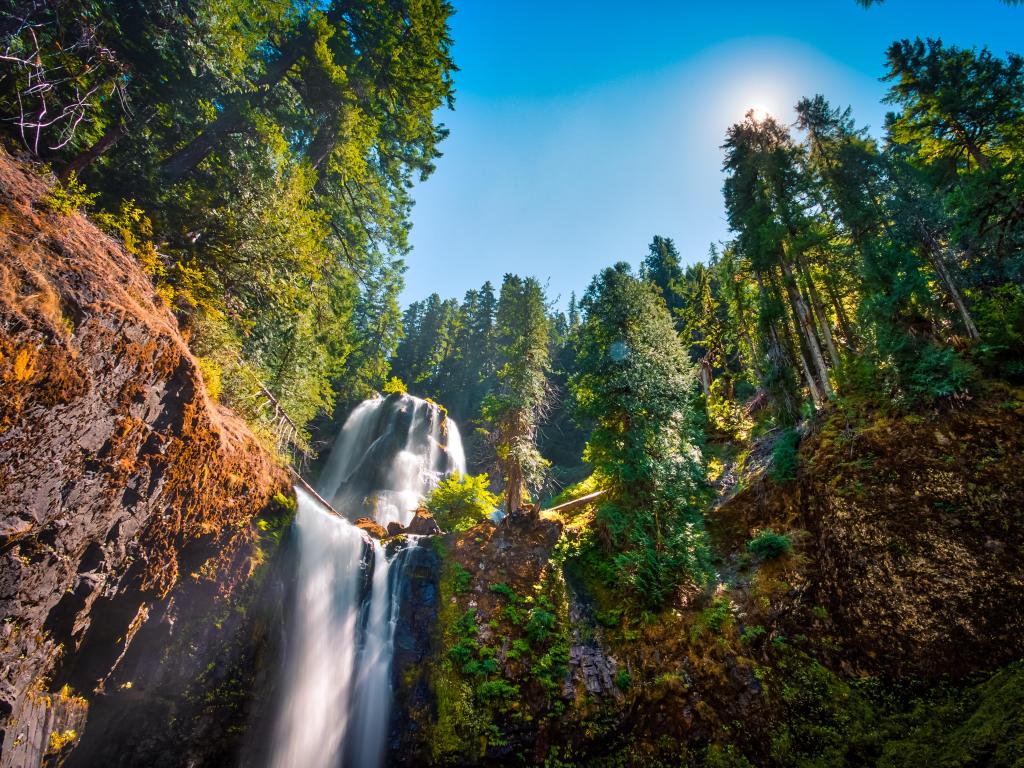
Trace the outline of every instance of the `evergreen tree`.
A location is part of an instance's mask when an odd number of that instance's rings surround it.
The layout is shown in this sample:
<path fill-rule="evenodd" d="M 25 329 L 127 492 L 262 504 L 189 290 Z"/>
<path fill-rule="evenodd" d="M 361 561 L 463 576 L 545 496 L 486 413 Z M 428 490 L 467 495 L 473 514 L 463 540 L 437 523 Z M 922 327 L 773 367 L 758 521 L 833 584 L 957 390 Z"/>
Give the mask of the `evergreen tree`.
<path fill-rule="evenodd" d="M 749 112 L 744 122 L 732 126 L 727 133 L 725 167 L 728 173 L 724 190 L 730 225 L 738 234 L 737 247 L 748 258 L 758 286 L 758 310 L 762 384 L 771 397 L 780 423 L 792 423 L 798 418 L 800 397 L 797 389 L 793 360 L 799 359 L 804 380 L 815 402 L 820 404 L 829 390 L 828 376 L 817 335 L 805 301 L 793 273 L 792 260 L 799 243 L 800 213 L 796 199 L 799 181 L 794 148 L 787 131 L 770 117 L 760 122 Z M 786 312 L 783 291 L 787 295 L 792 316 L 792 326 Z M 793 344 L 790 337 L 790 327 L 795 330 L 797 344 Z"/>
<path fill-rule="evenodd" d="M 858 313 L 869 352 L 859 369 L 871 385 L 880 377 L 894 395 L 912 400 L 950 394 L 962 385 L 962 367 L 957 364 L 951 352 L 936 346 L 930 315 L 932 302 L 923 268 L 922 251 L 942 260 L 924 236 L 931 231 L 919 212 L 910 210 L 907 184 L 898 182 L 902 164 L 881 154 L 865 131 L 855 129 L 848 111 L 833 110 L 822 97 L 802 100 L 797 106 L 798 123 L 808 134 L 810 168 L 818 175 L 826 204 L 836 212 L 835 220 L 860 254 L 860 299 Z M 959 295 L 951 281 L 947 285 L 954 297 Z M 866 372 L 862 364 L 866 361 L 872 368 Z M 966 324 L 973 326 L 964 308 Z"/>
<path fill-rule="evenodd" d="M 59 3 L 29 3 L 0 1 L 0 46 L 10 53 L 0 85 L 0 126 L 67 177 L 74 172 L 99 196 L 100 217 L 129 242 L 144 229 L 161 248 L 149 250 L 147 266 L 210 367 L 222 369 L 225 400 L 259 421 L 266 412 L 271 428 L 279 417 L 251 404 L 265 401 L 252 380 L 263 381 L 295 422 L 304 422 L 312 411 L 363 395 L 384 382 L 383 366 L 400 332 L 395 298 L 401 284 L 413 180 L 429 175 L 446 130 L 435 122 L 436 108 L 451 103 L 453 70 L 447 21 L 453 9 L 445 1 L 285 4 L 240 0 L 170 0 L 160 3 L 71 0 Z M 314 343 L 323 348 L 298 354 L 300 346 Z"/>
<path fill-rule="evenodd" d="M 671 238 L 655 236 L 649 246 L 649 251 L 643 262 L 641 273 L 643 278 L 649 281 L 659 289 L 667 307 L 674 317 L 682 309 L 683 300 L 680 294 L 683 277 L 679 254 Z"/>
<path fill-rule="evenodd" d="M 508 513 L 519 511 L 529 491 L 540 486 L 547 463 L 537 448 L 537 430 L 549 404 L 549 389 L 547 377 L 550 370 L 550 326 L 543 289 L 536 279 L 505 274 L 497 306 L 495 326 L 498 367 L 495 387 L 483 404 L 483 416 L 489 428 L 505 489 L 505 508 Z"/>
<path fill-rule="evenodd" d="M 654 608 L 669 602 L 680 582 L 687 578 L 699 582 L 705 578 L 706 552 L 700 513 L 701 461 L 691 420 L 691 392 L 696 374 L 676 334 L 664 301 L 653 286 L 632 276 L 627 264 L 620 263 L 595 277 L 581 302 L 585 317 L 579 336 L 578 371 L 571 383 L 579 415 L 593 424 L 585 455 L 608 490 L 599 507 L 595 521 L 623 584 L 632 588 L 641 599 Z"/>

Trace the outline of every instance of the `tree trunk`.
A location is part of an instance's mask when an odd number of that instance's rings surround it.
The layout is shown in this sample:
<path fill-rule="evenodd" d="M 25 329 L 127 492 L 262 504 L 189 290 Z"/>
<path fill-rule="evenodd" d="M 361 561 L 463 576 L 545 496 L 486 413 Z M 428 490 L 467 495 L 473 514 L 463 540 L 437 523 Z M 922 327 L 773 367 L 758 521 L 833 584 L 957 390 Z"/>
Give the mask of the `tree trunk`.
<path fill-rule="evenodd" d="M 783 279 L 795 317 L 798 335 L 804 344 L 817 372 L 822 392 L 827 396 L 832 396 L 833 392 L 829 383 L 827 368 L 808 307 L 800 292 L 791 268 L 784 254 L 779 262 L 783 273 Z M 809 375 L 809 383 L 813 377 Z M 810 370 L 808 366 L 808 375 Z"/>
<path fill-rule="evenodd" d="M 943 248 L 927 227 L 921 226 L 922 236 L 929 259 L 947 292 L 957 308 L 961 316 L 965 330 L 972 342 L 980 342 L 980 335 L 961 293 L 955 283 L 943 256 Z"/>
<path fill-rule="evenodd" d="M 249 100 L 236 100 L 226 105 L 217 118 L 204 129 L 202 133 L 185 146 L 166 159 L 161 166 L 161 173 L 170 183 L 179 180 L 196 168 L 227 135 L 242 128 L 247 122 L 244 112 Z M 298 61 L 312 39 L 310 33 L 303 33 L 287 42 L 282 48 L 280 56 L 268 66 L 267 71 L 256 83 L 256 91 L 250 98 L 258 103 L 264 99 L 271 88 L 281 81 L 294 64 Z"/>
<path fill-rule="evenodd" d="M 767 325 L 765 358 L 770 370 L 774 370 L 781 375 L 792 370 L 792 357 L 788 352 L 779 328 L 779 316 L 768 320 Z M 796 421 L 799 417 L 799 404 L 788 387 L 772 387 L 768 375 L 759 368 L 758 377 L 761 385 L 774 402 L 777 411 L 784 421 Z M 761 274 L 755 273 L 758 288 L 763 306 L 769 305 L 768 292 Z M 778 290 L 772 281 L 771 286 L 773 296 L 781 307 L 781 301 L 778 297 Z"/>
<path fill-rule="evenodd" d="M 125 120 L 121 120 L 106 131 L 92 146 L 73 157 L 61 170 L 59 175 L 61 179 L 65 181 L 73 174 L 77 175 L 112 147 L 129 132 Z"/>
<path fill-rule="evenodd" d="M 838 371 L 841 367 L 841 363 L 833 338 L 829 321 L 820 300 L 819 295 L 809 270 L 802 256 L 798 253 L 796 257 L 796 264 L 804 279 L 810 299 L 812 309 L 817 320 L 820 331 L 834 368 Z"/>
<path fill-rule="evenodd" d="M 698 377 L 705 399 L 710 399 L 710 389 L 712 378 L 711 371 L 711 367 L 705 356 L 699 362 Z"/>
<path fill-rule="evenodd" d="M 733 289 L 740 335 L 746 344 L 750 365 L 759 381 L 762 379 L 761 368 L 755 345 L 748 329 L 744 304 L 740 285 L 733 280 L 734 289 Z M 759 278 L 759 287 L 763 288 L 760 283 Z"/>
<path fill-rule="evenodd" d="M 521 509 L 523 496 L 523 474 L 522 469 L 516 461 L 512 460 L 509 464 L 505 490 L 506 502 L 505 506 L 507 515 L 511 515 Z"/>
<path fill-rule="evenodd" d="M 827 277 L 824 282 L 832 305 L 836 313 L 840 329 L 842 330 L 846 347 L 851 350 L 855 350 L 857 346 L 857 337 L 853 330 L 849 319 L 843 306 L 842 300 L 836 292 L 835 286 Z"/>

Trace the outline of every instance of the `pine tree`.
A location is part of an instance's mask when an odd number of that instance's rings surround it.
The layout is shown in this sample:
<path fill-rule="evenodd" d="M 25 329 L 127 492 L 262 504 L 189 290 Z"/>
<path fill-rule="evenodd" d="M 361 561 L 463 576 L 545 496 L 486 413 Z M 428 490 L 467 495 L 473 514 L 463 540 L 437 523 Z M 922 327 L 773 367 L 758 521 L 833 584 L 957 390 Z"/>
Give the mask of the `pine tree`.
<path fill-rule="evenodd" d="M 543 290 L 537 279 L 505 274 L 497 306 L 495 326 L 498 367 L 495 388 L 487 397 L 483 406 L 483 416 L 489 427 L 505 488 L 505 509 L 509 514 L 521 508 L 529 490 L 540 486 L 547 463 L 537 448 L 537 429 L 549 404 L 549 389 L 547 377 L 550 370 L 550 327 Z"/>
<path fill-rule="evenodd" d="M 585 318 L 579 334 L 578 371 L 571 383 L 579 415 L 593 424 L 585 455 L 608 490 L 595 519 L 607 551 L 613 555 L 622 582 L 653 608 L 670 601 L 679 583 L 687 578 L 700 582 L 705 577 L 706 555 L 700 512 L 701 463 L 691 419 L 691 394 L 695 378 L 695 367 L 689 362 L 658 289 L 632 276 L 628 264 L 621 263 L 595 276 L 582 301 Z"/>
<path fill-rule="evenodd" d="M 657 286 L 671 314 L 675 317 L 683 306 L 683 300 L 680 294 L 683 278 L 683 272 L 678 251 L 672 239 L 656 235 L 649 246 L 649 251 L 643 262 L 641 271 L 642 277 Z"/>

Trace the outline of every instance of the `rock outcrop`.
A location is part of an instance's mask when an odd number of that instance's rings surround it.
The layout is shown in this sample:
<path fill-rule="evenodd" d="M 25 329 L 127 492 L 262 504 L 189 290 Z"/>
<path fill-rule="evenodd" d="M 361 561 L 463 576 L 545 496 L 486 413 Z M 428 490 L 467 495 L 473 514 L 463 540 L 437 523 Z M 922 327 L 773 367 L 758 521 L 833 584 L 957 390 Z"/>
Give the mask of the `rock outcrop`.
<path fill-rule="evenodd" d="M 800 449 L 802 467 L 796 480 L 779 487 L 762 470 L 745 478 L 743 488 L 713 512 L 710 519 L 724 546 L 742 550 L 742 543 L 762 527 L 794 531 L 802 555 L 800 603 L 821 606 L 830 617 L 830 631 L 841 640 L 842 665 L 850 672 L 922 679 L 965 678 L 1020 658 L 1024 653 L 1024 477 L 1019 463 L 1024 451 L 1024 394 L 993 382 L 969 406 L 926 417 L 832 412 L 804 441 Z M 793 621 L 805 620 L 794 605 Z"/>
<path fill-rule="evenodd" d="M 144 684 L 168 686 L 167 664 L 187 657 L 204 666 L 222 634 L 211 618 L 271 554 L 273 544 L 255 522 L 263 514 L 263 529 L 279 531 L 289 514 L 287 477 L 239 419 L 208 396 L 199 369 L 169 312 L 136 260 L 82 216 L 48 211 L 46 182 L 31 169 L 0 153 L 0 560 L 0 721 L 3 725 L 1 765 L 38 766 L 45 752 L 67 752 L 94 727 L 89 702 L 124 695 L 136 710 L 159 691 Z M 174 764 L 187 763 L 188 744 L 178 751 Z"/>

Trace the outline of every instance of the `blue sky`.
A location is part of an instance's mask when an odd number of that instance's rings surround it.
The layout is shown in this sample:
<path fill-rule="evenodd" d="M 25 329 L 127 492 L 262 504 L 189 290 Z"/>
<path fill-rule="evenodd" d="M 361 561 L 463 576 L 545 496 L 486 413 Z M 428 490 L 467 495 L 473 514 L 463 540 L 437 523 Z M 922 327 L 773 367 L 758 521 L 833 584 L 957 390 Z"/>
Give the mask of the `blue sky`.
<path fill-rule="evenodd" d="M 884 117 L 883 50 L 901 37 L 941 37 L 945 43 L 1024 52 L 1024 7 L 1008 7 L 994 0 L 892 0 L 866 11 L 852 0 L 806 0 L 693 2 L 687 0 L 614 3 L 601 0 L 457 0 L 452 26 L 456 65 L 456 109 L 438 114 L 451 130 L 435 173 L 417 188 L 403 304 L 436 293 L 456 297 L 490 279 L 497 285 L 505 271 L 537 276 L 563 307 L 573 289 L 580 294 L 596 271 L 621 259 L 638 264 L 653 234 L 673 237 L 686 263 L 705 258 L 710 244 L 728 237 L 721 195 L 721 145 L 726 128 L 755 105 L 790 123 L 797 98 L 821 92 L 836 105 L 852 105 L 857 122 L 878 129 Z"/>

